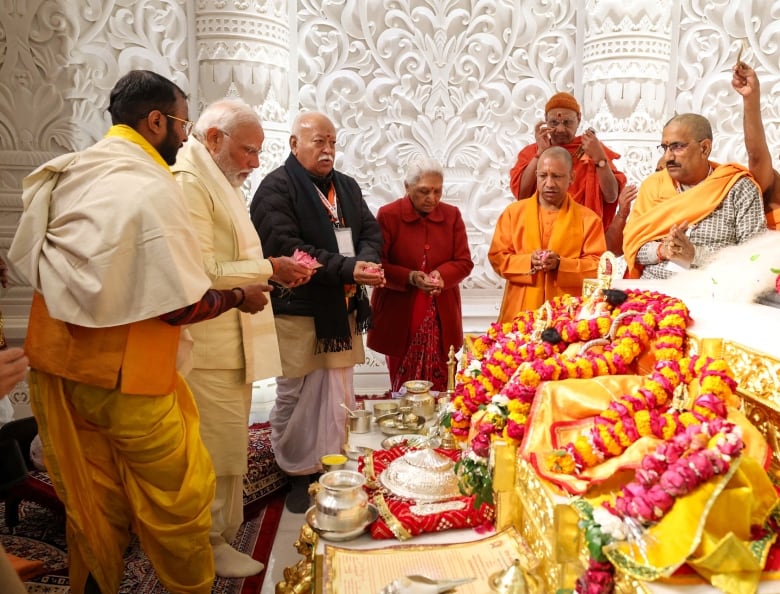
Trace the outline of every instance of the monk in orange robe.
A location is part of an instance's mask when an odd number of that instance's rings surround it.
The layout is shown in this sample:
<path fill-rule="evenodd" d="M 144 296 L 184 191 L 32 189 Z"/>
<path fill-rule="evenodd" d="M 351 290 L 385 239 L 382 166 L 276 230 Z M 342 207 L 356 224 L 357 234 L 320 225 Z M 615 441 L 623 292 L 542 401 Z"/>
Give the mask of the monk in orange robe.
<path fill-rule="evenodd" d="M 545 121 L 535 125 L 535 143 L 528 145 L 519 152 L 516 163 L 510 172 L 510 188 L 514 196 L 521 200 L 531 197 L 537 189 L 535 172 L 541 153 L 551 146 L 561 146 L 572 155 L 574 175 L 569 191 L 575 202 L 591 208 L 601 219 L 604 229 L 608 228 L 616 212 L 618 195 L 627 182 L 626 176 L 615 168 L 612 161 L 620 158 L 619 154 L 611 150 L 598 140 L 593 129 L 589 129 L 579 136 L 575 136 L 581 121 L 581 108 L 572 94 L 562 92 L 553 95 L 545 105 Z"/>
<path fill-rule="evenodd" d="M 488 255 L 494 270 L 507 281 L 499 318 L 500 322 L 510 322 L 519 311 L 537 309 L 547 300 L 562 294 L 581 295 L 583 279 L 596 277 L 600 255 L 607 249 L 601 219 L 591 210 L 578 204 L 567 190 L 573 177 L 571 155 L 564 147 L 551 147 L 544 152 L 537 168 L 538 191 L 529 199 L 510 204 L 499 217 Z"/>
<path fill-rule="evenodd" d="M 772 167 L 772 161 L 761 116 L 760 95 L 760 87 L 759 80 L 754 70 L 744 63 L 740 61 L 734 68 L 732 85 L 743 98 L 743 126 L 749 169 L 762 190 L 768 229 L 780 230 L 780 173 Z"/>

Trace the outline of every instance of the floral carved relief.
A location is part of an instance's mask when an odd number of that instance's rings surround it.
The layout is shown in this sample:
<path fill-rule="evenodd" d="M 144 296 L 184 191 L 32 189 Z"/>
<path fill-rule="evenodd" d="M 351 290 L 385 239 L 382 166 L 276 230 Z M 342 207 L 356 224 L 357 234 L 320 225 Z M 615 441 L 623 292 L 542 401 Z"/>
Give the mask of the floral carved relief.
<path fill-rule="evenodd" d="M 445 200 L 459 206 L 465 215 L 476 265 L 468 284 L 483 288 L 496 288 L 501 284 L 484 257 L 496 219 L 509 200 L 508 172 L 519 149 L 528 141 L 547 95 L 553 90 L 570 88 L 574 61 L 574 10 L 563 3 L 525 2 L 521 11 L 513 1 L 491 0 L 411 0 L 368 3 L 358 0 L 337 3 L 307 0 L 299 2 L 298 60 L 299 100 L 303 108 L 325 111 L 336 123 L 341 153 L 338 167 L 354 176 L 365 190 L 368 202 L 374 209 L 403 195 L 402 179 L 408 164 L 417 154 L 435 157 L 445 166 Z"/>

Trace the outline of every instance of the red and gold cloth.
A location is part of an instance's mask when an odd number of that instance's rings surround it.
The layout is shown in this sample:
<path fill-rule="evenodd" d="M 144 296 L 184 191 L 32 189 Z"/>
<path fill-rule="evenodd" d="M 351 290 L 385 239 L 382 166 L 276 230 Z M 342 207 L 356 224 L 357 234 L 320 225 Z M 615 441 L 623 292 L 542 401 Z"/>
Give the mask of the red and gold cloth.
<path fill-rule="evenodd" d="M 402 541 L 423 533 L 444 531 L 450 529 L 475 528 L 491 524 L 495 518 L 495 506 L 483 503 L 478 509 L 474 508 L 474 496 L 461 496 L 449 501 L 463 504 L 457 509 L 417 515 L 412 510 L 416 502 L 395 496 L 376 488 L 379 475 L 389 464 L 409 451 L 406 446 L 398 446 L 385 450 L 378 450 L 360 459 L 358 468 L 367 478 L 370 485 L 375 485 L 375 489 L 369 489 L 369 497 L 380 512 L 380 516 L 370 527 L 370 533 L 373 539 L 382 539 L 397 538 Z M 435 449 L 436 452 L 449 458 L 455 462 L 460 458 L 461 450 Z"/>

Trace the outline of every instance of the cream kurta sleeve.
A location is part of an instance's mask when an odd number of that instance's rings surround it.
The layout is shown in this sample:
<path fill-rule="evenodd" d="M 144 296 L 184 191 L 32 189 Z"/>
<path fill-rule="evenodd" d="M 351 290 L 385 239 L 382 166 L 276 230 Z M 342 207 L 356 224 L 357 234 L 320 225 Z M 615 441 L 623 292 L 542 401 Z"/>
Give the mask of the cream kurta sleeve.
<path fill-rule="evenodd" d="M 220 289 L 228 289 L 249 282 L 267 282 L 273 272 L 270 261 L 263 258 L 239 260 L 233 235 L 234 229 L 227 212 L 216 203 L 200 180 L 186 172 L 176 172 L 176 178 L 186 197 L 193 226 L 200 243 L 205 270 L 211 279 L 213 288 Z M 234 260 L 217 258 L 217 254 L 223 254 L 227 251 L 233 253 Z"/>

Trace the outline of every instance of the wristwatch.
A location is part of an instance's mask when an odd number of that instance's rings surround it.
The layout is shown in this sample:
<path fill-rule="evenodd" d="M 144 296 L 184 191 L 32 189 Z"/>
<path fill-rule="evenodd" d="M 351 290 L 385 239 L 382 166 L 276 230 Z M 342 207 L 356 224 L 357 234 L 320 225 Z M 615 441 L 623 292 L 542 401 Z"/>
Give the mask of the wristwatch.
<path fill-rule="evenodd" d="M 596 167 L 598 168 L 602 168 L 607 166 L 607 161 L 606 159 L 602 159 L 596 163 Z"/>

